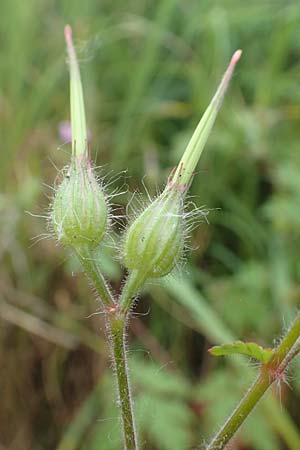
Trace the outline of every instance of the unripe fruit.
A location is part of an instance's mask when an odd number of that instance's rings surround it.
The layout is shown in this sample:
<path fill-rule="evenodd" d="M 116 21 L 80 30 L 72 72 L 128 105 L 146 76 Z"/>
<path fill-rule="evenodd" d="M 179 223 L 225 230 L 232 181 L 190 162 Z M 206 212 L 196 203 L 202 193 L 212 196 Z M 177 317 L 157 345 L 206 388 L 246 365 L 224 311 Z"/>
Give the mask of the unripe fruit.
<path fill-rule="evenodd" d="M 123 255 L 124 264 L 132 275 L 128 277 L 129 292 L 124 298 L 123 302 L 128 311 L 127 301 L 137 284 L 136 280 L 140 279 L 140 286 L 148 278 L 163 277 L 173 269 L 180 258 L 183 251 L 185 236 L 184 227 L 183 201 L 193 178 L 194 172 L 215 121 L 230 80 L 236 65 L 241 56 L 241 50 L 237 50 L 233 55 L 216 93 L 200 121 L 177 167 L 172 171 L 165 190 L 153 203 L 149 205 L 137 219 L 130 226 L 125 236 Z"/>
<path fill-rule="evenodd" d="M 68 174 L 59 186 L 54 199 L 50 216 L 50 221 L 55 234 L 58 240 L 67 247 L 78 249 L 83 245 L 87 246 L 91 249 L 95 248 L 101 241 L 107 229 L 108 221 L 108 210 L 104 194 L 93 174 L 91 167 L 83 160 L 81 164 L 77 164 L 73 163 Z"/>
<path fill-rule="evenodd" d="M 147 278 L 156 278 L 165 276 L 174 268 L 182 253 L 184 245 L 184 229 L 182 198 L 181 194 L 177 191 L 166 190 L 152 203 L 145 209 L 142 213 L 129 227 L 125 236 L 123 255 L 124 263 L 128 270 L 141 272 Z"/>

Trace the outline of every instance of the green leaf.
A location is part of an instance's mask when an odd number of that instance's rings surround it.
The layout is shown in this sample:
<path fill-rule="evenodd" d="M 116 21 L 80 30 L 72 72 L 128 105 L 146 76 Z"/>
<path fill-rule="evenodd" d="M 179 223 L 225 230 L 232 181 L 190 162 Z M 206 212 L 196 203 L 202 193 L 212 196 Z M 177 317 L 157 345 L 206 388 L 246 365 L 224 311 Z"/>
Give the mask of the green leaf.
<path fill-rule="evenodd" d="M 250 357 L 254 358 L 263 363 L 267 363 L 270 359 L 272 354 L 272 349 L 265 349 L 259 345 L 253 342 L 245 343 L 241 341 L 237 341 L 230 344 L 224 344 L 219 346 L 215 346 L 208 350 L 213 356 L 221 356 L 235 354 L 239 354 L 246 355 Z"/>

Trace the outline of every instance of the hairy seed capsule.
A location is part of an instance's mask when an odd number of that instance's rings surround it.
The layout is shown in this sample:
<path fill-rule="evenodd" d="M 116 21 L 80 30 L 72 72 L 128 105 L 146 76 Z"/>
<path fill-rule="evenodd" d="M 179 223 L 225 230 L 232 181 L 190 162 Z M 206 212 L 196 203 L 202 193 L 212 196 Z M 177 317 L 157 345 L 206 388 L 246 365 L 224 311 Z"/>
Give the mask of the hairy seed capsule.
<path fill-rule="evenodd" d="M 64 179 L 58 188 L 53 203 L 50 218 L 52 227 L 57 238 L 64 245 L 78 250 L 83 245 L 88 245 L 91 249 L 96 247 L 102 239 L 106 231 L 108 223 L 108 209 L 103 191 L 97 182 L 89 165 L 85 163 L 79 164 L 74 163 L 71 167 L 69 173 Z"/>
<path fill-rule="evenodd" d="M 182 253 L 184 244 L 182 200 L 180 193 L 175 190 L 171 191 L 166 190 L 154 202 L 150 204 L 134 222 L 130 226 L 125 236 L 124 247 L 124 263 L 129 271 L 140 271 L 147 278 L 157 278 L 165 276 L 174 268 Z"/>

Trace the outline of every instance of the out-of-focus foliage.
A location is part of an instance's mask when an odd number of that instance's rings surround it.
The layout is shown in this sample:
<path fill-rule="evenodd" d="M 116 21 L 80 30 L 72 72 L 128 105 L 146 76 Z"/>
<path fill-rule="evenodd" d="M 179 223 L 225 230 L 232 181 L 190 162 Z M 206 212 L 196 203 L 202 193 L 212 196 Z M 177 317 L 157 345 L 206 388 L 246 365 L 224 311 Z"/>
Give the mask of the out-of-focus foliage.
<path fill-rule="evenodd" d="M 271 347 L 300 304 L 300 202 L 300 45 L 299 32 L 300 6 L 298 1 L 266 0 L 247 2 L 240 0 L 77 1 L 2 0 L 0 20 L 0 184 L 0 255 L 1 259 L 0 292 L 0 448 L 12 450 L 120 450 L 120 434 L 112 374 L 103 321 L 99 309 L 75 259 L 49 239 L 42 239 L 46 230 L 45 220 L 26 213 L 45 215 L 51 190 L 58 169 L 68 162 L 71 147 L 58 135 L 59 124 L 69 118 L 68 81 L 63 34 L 64 24 L 72 24 L 81 63 L 92 152 L 106 177 L 116 179 L 107 189 L 129 190 L 116 198 L 117 214 L 122 213 L 134 190 L 154 195 L 178 160 L 196 124 L 212 96 L 233 51 L 241 47 L 244 52 L 192 186 L 192 201 L 209 209 L 209 225 L 204 222 L 194 231 L 190 241 L 194 249 L 179 273 L 160 284 L 148 286 L 140 301 L 129 330 L 131 371 L 141 442 L 146 450 L 185 450 L 201 447 L 218 428 L 254 377 L 254 367 L 241 357 L 213 358 L 206 350 L 213 345 L 240 339 Z M 299 361 L 292 367 L 289 385 L 278 386 L 264 400 L 236 437 L 235 448 L 258 450 L 300 449 Z M 121 252 L 108 241 L 98 258 L 117 291 L 123 274 L 114 257 Z"/>

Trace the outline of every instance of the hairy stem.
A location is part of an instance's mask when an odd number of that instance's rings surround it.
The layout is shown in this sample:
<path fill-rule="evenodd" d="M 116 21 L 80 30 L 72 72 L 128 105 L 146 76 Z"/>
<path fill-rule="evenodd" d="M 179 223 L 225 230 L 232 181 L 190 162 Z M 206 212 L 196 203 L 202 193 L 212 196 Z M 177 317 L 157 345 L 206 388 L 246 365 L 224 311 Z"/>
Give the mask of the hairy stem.
<path fill-rule="evenodd" d="M 120 299 L 119 303 L 121 309 L 126 316 L 129 311 L 133 303 L 134 296 L 136 296 L 139 291 L 144 285 L 147 278 L 148 278 L 146 273 L 142 274 L 141 271 L 134 270 L 129 273 L 123 288 Z"/>
<path fill-rule="evenodd" d="M 86 274 L 92 283 L 97 292 L 101 300 L 106 307 L 110 307 L 115 305 L 115 301 L 111 292 L 102 273 L 97 264 L 91 252 L 88 247 L 81 247 L 75 252 Z"/>
<path fill-rule="evenodd" d="M 110 338 L 111 354 L 117 381 L 117 392 L 123 428 L 124 450 L 138 450 L 137 438 L 135 428 L 130 386 L 128 374 L 128 370 L 126 350 L 126 324 L 127 312 L 115 300 L 98 265 L 90 251 L 87 247 L 81 247 L 76 253 L 84 269 L 86 274 L 91 281 L 106 309 L 106 322 Z M 129 310 L 131 300 L 140 286 L 137 277 L 130 278 L 129 276 L 123 291 L 122 298 L 126 299 L 126 304 Z"/>
<path fill-rule="evenodd" d="M 138 445 L 133 412 L 133 407 L 131 395 L 131 391 L 129 381 L 125 338 L 126 340 L 126 320 L 123 314 L 122 315 L 116 314 L 107 315 L 107 324 L 110 335 L 111 349 L 115 373 L 116 373 L 119 406 L 121 411 L 121 416 L 123 429 L 124 445 L 124 450 L 138 450 Z"/>
<path fill-rule="evenodd" d="M 281 380 L 285 370 L 292 359 L 299 353 L 300 319 L 299 313 L 288 331 L 277 348 L 273 349 L 273 354 L 271 360 L 266 364 L 262 365 L 259 375 L 232 414 L 206 448 L 206 450 L 223 450 L 257 404 L 264 394 L 274 381 Z M 297 348 L 294 348 L 295 344 Z"/>

